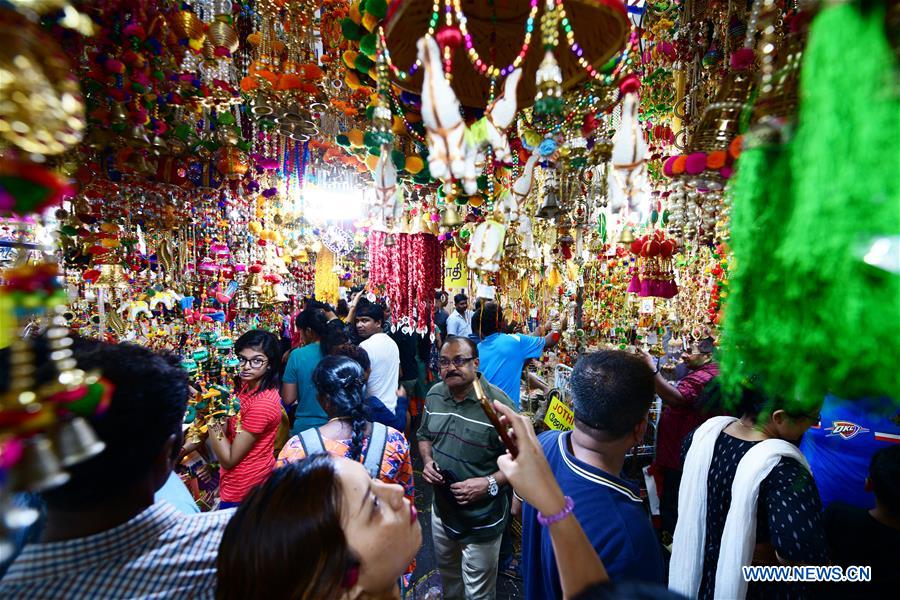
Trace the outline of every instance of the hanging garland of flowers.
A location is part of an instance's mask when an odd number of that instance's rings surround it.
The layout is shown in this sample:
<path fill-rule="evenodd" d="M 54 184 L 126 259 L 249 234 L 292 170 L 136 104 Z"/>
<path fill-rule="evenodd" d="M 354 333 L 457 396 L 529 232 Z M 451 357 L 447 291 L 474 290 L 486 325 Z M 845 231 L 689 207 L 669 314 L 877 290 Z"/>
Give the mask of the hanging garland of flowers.
<path fill-rule="evenodd" d="M 423 335 L 432 329 L 434 293 L 441 285 L 441 247 L 436 237 L 428 234 L 394 234 L 392 245 L 385 245 L 388 234 L 372 230 L 369 235 L 368 242 L 370 271 L 369 280 L 371 285 L 382 288 L 389 304 L 395 329 L 399 327 L 407 332 L 413 330 Z"/>

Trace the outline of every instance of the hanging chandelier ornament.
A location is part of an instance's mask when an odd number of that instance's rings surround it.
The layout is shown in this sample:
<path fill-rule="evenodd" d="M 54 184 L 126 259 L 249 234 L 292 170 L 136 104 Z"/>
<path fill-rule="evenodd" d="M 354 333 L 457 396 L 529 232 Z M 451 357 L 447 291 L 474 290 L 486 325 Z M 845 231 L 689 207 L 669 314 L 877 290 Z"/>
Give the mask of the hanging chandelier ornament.
<path fill-rule="evenodd" d="M 554 51 L 558 45 L 559 33 L 559 13 L 553 0 L 546 0 L 545 12 L 541 19 L 541 25 L 544 54 L 542 61 L 537 71 L 535 80 L 537 91 L 534 104 L 534 111 L 536 115 L 546 117 L 557 117 L 562 114 L 564 105 L 562 93 L 562 86 L 563 78 L 561 70 L 554 56 Z"/>

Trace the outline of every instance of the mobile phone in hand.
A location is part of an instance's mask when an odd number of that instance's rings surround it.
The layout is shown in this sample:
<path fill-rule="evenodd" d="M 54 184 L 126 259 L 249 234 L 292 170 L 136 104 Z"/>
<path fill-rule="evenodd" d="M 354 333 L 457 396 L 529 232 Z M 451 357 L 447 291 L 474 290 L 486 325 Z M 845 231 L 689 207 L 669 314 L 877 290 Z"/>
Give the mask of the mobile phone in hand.
<path fill-rule="evenodd" d="M 517 447 L 510 437 L 505 427 L 502 425 L 490 399 L 487 397 L 477 376 L 473 383 L 474 389 L 483 410 L 491 422 L 513 459 L 517 457 L 518 451 Z"/>

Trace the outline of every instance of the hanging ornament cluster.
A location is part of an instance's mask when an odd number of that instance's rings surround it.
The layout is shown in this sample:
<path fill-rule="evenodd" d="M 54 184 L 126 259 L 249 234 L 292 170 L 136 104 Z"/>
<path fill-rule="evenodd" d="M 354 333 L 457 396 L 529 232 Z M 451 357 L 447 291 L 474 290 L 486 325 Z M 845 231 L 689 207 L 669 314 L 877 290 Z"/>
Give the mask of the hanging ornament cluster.
<path fill-rule="evenodd" d="M 678 247 L 676 242 L 670 238 L 666 238 L 662 231 L 658 230 L 653 233 L 636 239 L 629 246 L 631 253 L 637 258 L 632 278 L 627 290 L 630 293 L 635 293 L 642 297 L 649 297 L 672 298 L 679 292 L 674 275 L 673 257 Z"/>
<path fill-rule="evenodd" d="M 9 329 L 0 337 L 9 340 L 7 387 L 0 395 L 0 481 L 11 484 L 13 490 L 39 492 L 64 484 L 70 477 L 63 469 L 85 461 L 102 452 L 104 447 L 86 418 L 105 412 L 113 392 L 113 385 L 95 373 L 86 373 L 77 367 L 66 319 L 63 315 L 66 294 L 59 282 L 59 271 L 55 264 L 43 263 L 7 270 L 0 277 L 5 283 L 0 289 L 0 324 Z M 43 336 L 46 343 L 40 350 L 30 331 L 40 317 L 49 318 L 49 326 Z M 38 368 L 52 364 L 54 375 L 48 380 L 38 380 Z M 28 513 L 20 526 L 32 523 L 38 515 Z M 46 354 L 40 361 L 39 352 Z"/>
<path fill-rule="evenodd" d="M 388 234 L 372 230 L 368 237 L 369 260 L 369 282 L 371 286 L 382 288 L 390 308 L 394 326 L 408 332 L 414 331 L 422 335 L 433 330 L 433 314 L 435 290 L 442 288 L 442 249 L 436 237 L 429 234 Z"/>

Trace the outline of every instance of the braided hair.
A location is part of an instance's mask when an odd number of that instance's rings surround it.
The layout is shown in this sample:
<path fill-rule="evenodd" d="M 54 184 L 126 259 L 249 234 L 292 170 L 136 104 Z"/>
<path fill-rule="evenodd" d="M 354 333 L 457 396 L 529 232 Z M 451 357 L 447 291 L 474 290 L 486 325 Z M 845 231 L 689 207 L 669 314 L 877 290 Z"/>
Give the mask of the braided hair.
<path fill-rule="evenodd" d="M 312 379 L 318 393 L 319 400 L 330 418 L 350 418 L 353 432 L 350 445 L 350 458 L 355 461 L 361 458 L 367 424 L 365 406 L 365 378 L 363 369 L 358 362 L 344 356 L 325 356 L 316 367 L 312 375 Z"/>

